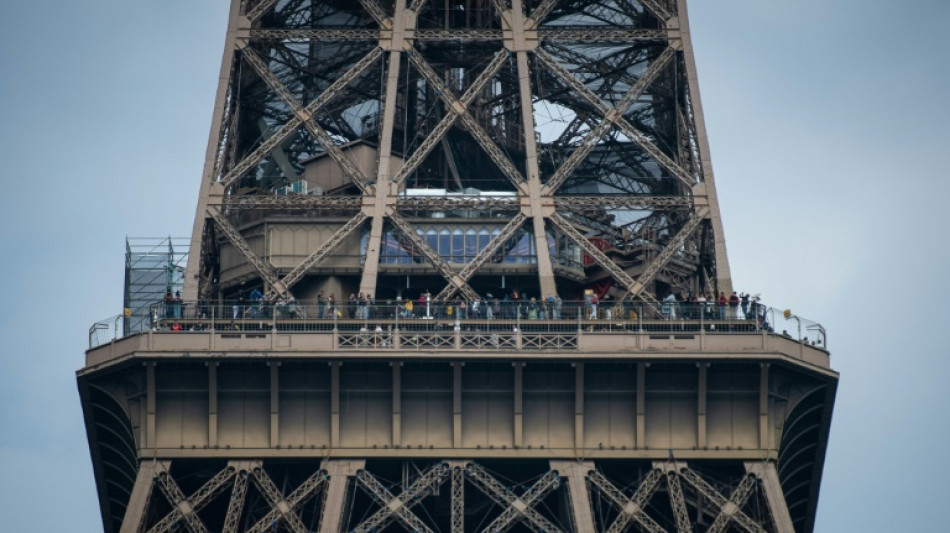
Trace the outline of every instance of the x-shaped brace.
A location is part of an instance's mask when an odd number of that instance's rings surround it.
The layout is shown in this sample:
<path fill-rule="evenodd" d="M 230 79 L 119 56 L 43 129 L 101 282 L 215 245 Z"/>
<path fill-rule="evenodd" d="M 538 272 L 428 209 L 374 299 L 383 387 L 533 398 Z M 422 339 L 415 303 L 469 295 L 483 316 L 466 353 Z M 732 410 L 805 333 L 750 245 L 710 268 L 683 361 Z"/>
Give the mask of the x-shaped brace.
<path fill-rule="evenodd" d="M 309 477 L 288 496 L 284 498 L 271 479 L 261 468 L 254 468 L 251 472 L 252 479 L 260 491 L 271 506 L 271 510 L 260 520 L 244 533 L 262 533 L 269 530 L 275 523 L 284 522 L 287 527 L 296 533 L 307 533 L 308 529 L 301 521 L 297 510 L 302 504 L 313 496 L 315 492 L 325 484 L 328 479 L 327 472 L 323 470 L 319 470 Z"/>
<path fill-rule="evenodd" d="M 190 496 L 186 498 L 168 471 L 163 471 L 158 474 L 156 480 L 161 491 L 172 506 L 174 510 L 148 530 L 148 533 L 159 533 L 169 531 L 172 526 L 183 520 L 187 529 L 193 533 L 203 533 L 209 531 L 197 515 L 198 512 L 226 489 L 228 484 L 235 477 L 235 469 L 229 466 L 219 472 Z"/>
<path fill-rule="evenodd" d="M 504 511 L 490 524 L 482 532 L 487 533 L 495 533 L 508 530 L 517 520 L 536 532 L 555 533 L 563 531 L 533 508 L 551 491 L 557 489 L 560 485 L 560 479 L 556 472 L 551 471 L 545 474 L 519 497 L 499 482 L 479 465 L 472 463 L 467 466 L 466 475 L 480 491 L 503 507 Z"/>
<path fill-rule="evenodd" d="M 753 474 L 749 474 L 743 478 L 739 485 L 728 499 L 711 486 L 697 472 L 684 467 L 680 472 L 680 476 L 708 500 L 717 506 L 721 510 L 707 533 L 720 533 L 726 529 L 730 522 L 735 522 L 741 527 L 750 533 L 766 533 L 765 529 L 744 513 L 741 509 L 757 485 L 757 477 Z"/>
<path fill-rule="evenodd" d="M 611 482 L 598 471 L 593 471 L 587 476 L 590 483 L 604 494 L 610 502 L 621 511 L 607 531 L 611 533 L 621 533 L 627 529 L 631 522 L 635 521 L 643 528 L 652 533 L 667 533 L 665 529 L 662 527 L 645 512 L 645 507 L 658 487 L 663 475 L 659 469 L 653 469 L 640 484 L 633 496 L 629 498 Z"/>
<path fill-rule="evenodd" d="M 421 533 L 432 533 L 430 528 L 417 516 L 410 509 L 419 503 L 430 494 L 447 479 L 450 473 L 450 466 L 446 463 L 440 463 L 428 469 L 398 496 L 395 496 L 367 471 L 363 470 L 357 473 L 357 480 L 360 486 L 380 505 L 380 509 L 353 529 L 353 533 L 367 533 L 375 531 L 382 531 L 393 519 L 397 520 L 410 531 Z"/>

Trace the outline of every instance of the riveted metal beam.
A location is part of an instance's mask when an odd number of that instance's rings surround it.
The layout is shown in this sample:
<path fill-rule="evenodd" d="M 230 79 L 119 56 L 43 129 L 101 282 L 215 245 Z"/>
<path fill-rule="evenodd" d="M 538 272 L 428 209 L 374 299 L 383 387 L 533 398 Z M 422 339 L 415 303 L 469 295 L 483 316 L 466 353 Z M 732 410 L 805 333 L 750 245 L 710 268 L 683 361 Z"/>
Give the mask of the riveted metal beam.
<path fill-rule="evenodd" d="M 297 99 L 275 75 L 253 49 L 246 46 L 242 51 L 242 56 L 254 69 L 258 75 L 268 86 L 292 111 L 297 116 L 303 119 L 303 125 L 318 142 L 327 154 L 339 164 L 345 175 L 351 179 L 361 190 L 366 191 L 370 190 L 369 181 L 359 168 L 342 152 L 329 134 L 314 120 L 313 115 L 304 108 Z"/>
<path fill-rule="evenodd" d="M 467 478 L 480 490 L 487 496 L 505 509 L 484 531 L 502 531 L 508 528 L 515 521 L 519 521 L 526 526 L 536 532 L 561 533 L 561 529 L 537 512 L 533 507 L 539 503 L 549 492 L 558 488 L 560 484 L 557 474 L 550 471 L 544 475 L 519 497 L 499 482 L 482 467 L 474 463 L 470 463 L 466 469 Z"/>
<path fill-rule="evenodd" d="M 413 244 L 414 249 L 426 259 L 436 270 L 441 275 L 451 284 L 464 295 L 466 299 L 473 300 L 478 298 L 478 294 L 471 288 L 465 280 L 461 279 L 457 273 L 434 251 L 428 245 L 416 232 L 414 228 L 404 219 L 399 215 L 395 213 L 391 213 L 389 217 L 391 221 L 407 240 Z"/>
<path fill-rule="evenodd" d="M 527 219 L 524 214 L 518 213 L 512 219 L 489 243 L 486 247 L 479 252 L 457 275 L 460 280 L 467 282 L 481 266 L 497 253 L 502 246 L 515 235 Z M 436 301 L 445 301 L 451 298 L 457 292 L 458 288 L 455 284 L 448 284 L 436 297 Z"/>
<path fill-rule="evenodd" d="M 630 124 L 621 113 L 616 113 L 612 107 L 595 94 L 562 66 L 559 62 L 544 50 L 540 48 L 534 51 L 536 58 L 555 75 L 573 89 L 576 93 L 599 111 L 605 119 L 609 118 L 614 125 L 618 129 L 672 175 L 683 183 L 689 191 L 695 184 L 694 179 L 681 167 L 652 143 L 647 136 Z"/>
<path fill-rule="evenodd" d="M 257 255 L 239 232 L 217 209 L 209 208 L 208 212 L 215 222 L 217 229 L 223 233 L 228 240 L 244 257 L 252 266 L 266 283 L 270 286 L 269 290 L 278 296 L 286 298 L 290 296 L 289 291 L 278 278 L 272 266 Z"/>
<path fill-rule="evenodd" d="M 398 496 L 394 495 L 387 489 L 371 474 L 364 470 L 357 473 L 357 479 L 361 488 L 376 501 L 380 508 L 375 513 L 359 524 L 353 529 L 353 533 L 367 533 L 384 530 L 392 520 L 397 520 L 410 531 L 428 533 L 432 531 L 411 509 L 429 495 L 450 476 L 450 468 L 448 464 L 443 462 L 430 467 L 425 471 L 402 493 Z"/>
<path fill-rule="evenodd" d="M 467 113 L 466 108 L 500 70 L 507 60 L 509 53 L 505 50 L 499 50 L 489 64 L 472 83 L 461 98 L 456 98 L 440 79 L 438 75 L 425 61 L 418 53 L 407 54 L 411 62 L 431 86 L 446 101 L 446 114 L 420 144 L 413 153 L 404 163 L 400 170 L 392 179 L 394 186 L 401 184 L 424 160 L 427 155 L 438 145 L 460 116 Z"/>
<path fill-rule="evenodd" d="M 595 470 L 588 474 L 588 479 L 620 512 L 615 520 L 607 530 L 611 533 L 620 533 L 626 530 L 631 521 L 635 521 L 644 529 L 652 533 L 666 533 L 665 529 L 645 513 L 645 507 L 657 489 L 663 477 L 660 469 L 653 469 L 640 484 L 632 497 L 628 498 L 618 488 L 599 472 Z"/>
<path fill-rule="evenodd" d="M 270 137 L 233 167 L 229 171 L 220 181 L 223 187 L 227 188 L 235 182 L 245 173 L 256 165 L 275 148 L 286 140 L 304 124 L 304 117 L 313 116 L 328 103 L 345 90 L 347 86 L 365 72 L 369 67 L 377 62 L 383 53 L 382 48 L 376 47 L 339 77 L 316 98 L 304 107 L 302 111 L 296 113 Z"/>

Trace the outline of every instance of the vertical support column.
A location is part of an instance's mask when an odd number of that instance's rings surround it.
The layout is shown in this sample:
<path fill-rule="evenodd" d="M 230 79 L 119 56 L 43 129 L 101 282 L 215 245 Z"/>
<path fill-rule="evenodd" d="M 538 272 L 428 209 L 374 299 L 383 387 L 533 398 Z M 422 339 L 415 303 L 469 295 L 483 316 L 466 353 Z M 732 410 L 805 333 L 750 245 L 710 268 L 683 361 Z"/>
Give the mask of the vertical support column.
<path fill-rule="evenodd" d="M 703 172 L 704 182 L 693 187 L 693 196 L 699 200 L 705 200 L 710 209 L 709 216 L 712 226 L 715 248 L 717 290 L 730 294 L 732 290 L 732 283 L 716 189 L 707 136 L 691 39 L 686 0 L 677 0 L 677 16 L 666 23 L 671 33 L 679 36 L 679 44 L 671 40 L 671 45 L 678 45 L 683 52 L 690 101 L 693 112 L 694 125 L 700 153 L 700 162 Z"/>
<path fill-rule="evenodd" d="M 208 216 L 206 212 L 212 196 L 223 195 L 223 189 L 215 180 L 214 172 L 218 152 L 225 109 L 228 104 L 228 92 L 231 81 L 230 75 L 238 39 L 242 27 L 250 27 L 249 21 L 240 15 L 241 0 L 232 0 L 230 10 L 226 41 L 223 54 L 208 145 L 206 151 L 199 196 L 190 244 L 190 250 L 183 282 L 183 298 L 186 302 L 199 300 L 199 276 L 204 228 Z"/>
<path fill-rule="evenodd" d="M 462 448 L 462 367 L 464 363 L 458 362 L 452 363 L 453 369 L 453 448 Z"/>
<path fill-rule="evenodd" d="M 774 463 L 770 462 L 746 462 L 745 467 L 747 472 L 755 474 L 761 481 L 771 513 L 772 519 L 776 529 L 776 533 L 794 533 L 795 531 Z"/>
<path fill-rule="evenodd" d="M 708 363 L 698 363 L 698 384 L 697 427 L 697 446 L 701 449 L 705 449 L 707 445 L 707 387 Z"/>
<path fill-rule="evenodd" d="M 574 437 L 574 445 L 575 449 L 582 449 L 584 445 L 584 384 L 585 380 L 584 375 L 584 363 L 579 362 L 575 364 L 575 404 Z"/>
<path fill-rule="evenodd" d="M 760 365 L 759 413 L 759 448 L 767 451 L 770 447 L 769 414 L 769 364 L 764 363 Z"/>
<path fill-rule="evenodd" d="M 514 411 L 513 422 L 514 426 L 513 430 L 514 440 L 513 440 L 515 448 L 519 448 L 523 446 L 523 370 L 525 363 L 519 362 L 512 363 L 514 370 Z"/>
<path fill-rule="evenodd" d="M 330 422 L 330 435 L 331 447 L 340 447 L 340 409 L 339 405 L 340 395 L 340 362 L 330 362 L 331 374 L 331 396 L 330 401 L 331 405 Z"/>
<path fill-rule="evenodd" d="M 595 529 L 586 479 L 588 472 L 594 470 L 594 464 L 590 462 L 566 461 L 559 461 L 551 460 L 550 468 L 557 471 L 561 477 L 567 479 L 575 533 L 594 533 Z"/>
<path fill-rule="evenodd" d="M 279 445 L 279 370 L 280 362 L 269 362 L 270 388 L 270 446 L 275 447 Z"/>
<path fill-rule="evenodd" d="M 647 363 L 640 362 L 637 366 L 636 404 L 636 428 L 635 443 L 638 448 L 642 449 L 646 447 L 645 424 L 645 417 L 646 389 L 645 384 Z"/>
<path fill-rule="evenodd" d="M 528 196 L 531 213 L 524 213 L 531 217 L 536 250 L 539 281 L 542 300 L 557 293 L 545 228 L 544 213 L 542 209 L 542 186 L 540 177 L 530 81 L 531 77 L 527 53 L 528 49 L 538 46 L 535 34 L 530 40 L 526 32 L 526 20 L 522 0 L 512 0 L 511 9 L 501 18 L 511 33 L 505 44 L 508 49 L 515 53 L 518 73 L 521 116 L 525 147 L 526 162 L 525 166 L 527 182 L 520 192 L 522 196 Z"/>
<path fill-rule="evenodd" d="M 393 136 L 401 60 L 401 48 L 411 45 L 406 41 L 411 37 L 415 22 L 415 14 L 406 9 L 406 0 L 397 0 L 393 17 L 393 26 L 389 42 L 381 41 L 380 45 L 385 49 L 389 48 L 389 60 L 386 76 L 386 82 L 377 174 L 371 215 L 372 219 L 363 272 L 360 284 L 360 291 L 368 296 L 376 294 L 379 263 L 384 220 L 390 201 L 389 197 L 392 193 L 390 186 Z M 371 191 L 364 191 L 364 198 L 369 195 Z M 367 197 L 364 201 L 364 206 L 369 207 L 366 203 Z"/>
<path fill-rule="evenodd" d="M 219 362 L 212 362 L 208 364 L 209 373 L 208 404 L 209 405 L 208 414 L 209 418 L 208 423 L 208 443 L 210 448 L 216 448 L 218 444 L 218 388 L 217 371 L 219 366 Z"/>
<path fill-rule="evenodd" d="M 346 504 L 349 479 L 365 466 L 365 460 L 325 460 L 321 468 L 327 471 L 329 478 L 329 482 L 320 521 L 319 533 L 337 533 L 341 532 L 344 512 Z"/>
<path fill-rule="evenodd" d="M 160 471 L 155 461 L 147 460 L 140 463 L 137 475 L 119 533 L 139 533 L 142 525 L 154 485 L 154 479 Z"/>
<path fill-rule="evenodd" d="M 402 444 L 401 431 L 401 372 L 402 362 L 392 362 L 392 370 L 392 443 L 394 447 Z"/>
<path fill-rule="evenodd" d="M 464 528 L 465 524 L 464 489 L 465 461 L 453 460 L 455 461 L 447 461 L 451 469 L 451 533 L 464 533 Z"/>
<path fill-rule="evenodd" d="M 534 134 L 535 130 L 530 83 L 530 73 L 526 51 L 522 50 L 516 52 L 523 126 L 526 156 L 527 184 L 537 256 L 539 281 L 542 299 L 556 295 L 556 289 L 552 264 L 546 235 L 541 196 L 542 185 L 540 179 L 536 140 Z M 524 17 L 518 16 L 513 28 L 515 33 L 524 33 Z M 514 0 L 512 13 L 521 14 L 522 9 L 520 0 Z"/>
<path fill-rule="evenodd" d="M 156 444 L 155 438 L 156 432 L 156 396 L 155 373 L 156 363 L 149 361 L 146 365 L 146 412 L 145 431 L 144 448 L 154 448 Z"/>

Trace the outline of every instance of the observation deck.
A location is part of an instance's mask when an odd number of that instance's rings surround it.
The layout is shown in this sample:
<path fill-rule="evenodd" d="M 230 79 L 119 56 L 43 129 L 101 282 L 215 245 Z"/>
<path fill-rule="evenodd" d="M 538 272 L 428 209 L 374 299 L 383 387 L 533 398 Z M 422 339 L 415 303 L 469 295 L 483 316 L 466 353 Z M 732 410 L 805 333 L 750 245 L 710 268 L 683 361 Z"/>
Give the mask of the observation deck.
<path fill-rule="evenodd" d="M 306 461 L 411 461 L 508 461 L 506 468 L 539 460 L 571 473 L 570 464 L 601 465 L 613 461 L 634 472 L 651 464 L 742 465 L 751 473 L 764 461 L 775 462 L 773 482 L 780 484 L 794 523 L 814 516 L 837 381 L 822 325 L 761 304 L 747 311 L 710 305 L 612 304 L 598 309 L 578 303 L 499 302 L 488 319 L 484 306 L 476 312 L 451 304 L 391 302 L 372 305 L 313 305 L 243 301 L 155 305 L 147 318 L 120 316 L 98 322 L 90 329 L 90 348 L 78 377 L 95 467 L 124 485 L 100 485 L 101 498 L 126 498 L 133 491 L 139 460 L 195 461 Z"/>

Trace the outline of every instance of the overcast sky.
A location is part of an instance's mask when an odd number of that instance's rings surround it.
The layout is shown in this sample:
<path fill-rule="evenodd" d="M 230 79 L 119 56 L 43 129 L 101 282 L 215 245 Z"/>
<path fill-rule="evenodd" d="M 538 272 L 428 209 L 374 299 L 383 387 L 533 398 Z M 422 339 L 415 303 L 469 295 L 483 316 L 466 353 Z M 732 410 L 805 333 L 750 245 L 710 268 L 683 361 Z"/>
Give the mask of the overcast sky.
<path fill-rule="evenodd" d="M 690 13 L 704 107 L 733 277 L 737 289 L 758 292 L 768 301 L 826 325 L 834 368 L 842 373 L 818 513 L 817 532 L 947 531 L 948 453 L 950 356 L 940 335 L 948 331 L 948 223 L 950 123 L 950 2 L 934 0 L 693 0 Z M 228 8 L 227 0 L 6 1 L 0 21 L 0 162 L 2 166 L 0 336 L 0 461 L 6 482 L 0 485 L 0 510 L 5 531 L 98 531 L 101 527 L 74 373 L 81 366 L 90 323 L 122 311 L 124 236 L 187 236 L 191 228 L 212 110 Z"/>

